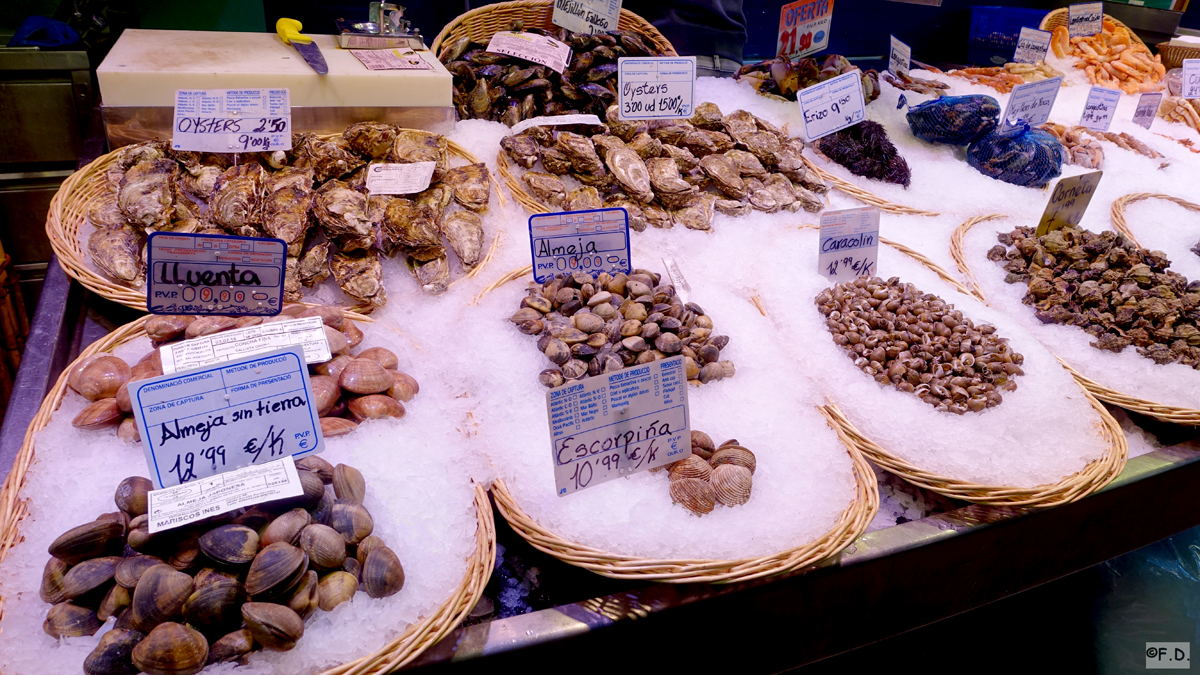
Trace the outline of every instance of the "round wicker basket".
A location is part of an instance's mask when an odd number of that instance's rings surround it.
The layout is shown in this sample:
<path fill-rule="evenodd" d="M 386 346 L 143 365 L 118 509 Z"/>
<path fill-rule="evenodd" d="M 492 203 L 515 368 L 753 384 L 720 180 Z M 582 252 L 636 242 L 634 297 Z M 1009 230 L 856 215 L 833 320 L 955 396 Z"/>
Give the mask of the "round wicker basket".
<path fill-rule="evenodd" d="M 518 20 L 523 22 L 526 28 L 538 28 L 549 30 L 556 28 L 552 21 L 554 0 L 516 0 L 481 6 L 459 15 L 444 27 L 434 39 L 430 48 L 434 54 L 438 54 L 443 44 L 467 37 L 474 42 L 486 44 L 496 32 L 510 30 L 513 21 Z M 622 8 L 618 21 L 618 29 L 640 33 L 650 40 L 653 46 L 664 55 L 673 56 L 678 55 L 671 44 L 656 27 L 638 15 Z"/>
<path fill-rule="evenodd" d="M 391 672 L 409 663 L 459 625 L 480 598 L 493 570 L 496 550 L 496 535 L 492 509 L 485 490 L 476 483 L 474 503 L 477 517 L 474 551 L 466 561 L 467 569 L 455 592 L 429 615 L 408 626 L 400 635 L 376 651 L 343 665 L 325 671 L 320 675 L 340 675 L 379 674 Z M 25 438 L 0 492 L 0 564 L 4 561 L 11 548 L 21 540 L 20 523 L 28 513 L 28 501 L 18 498 L 26 476 L 35 459 L 34 436 L 47 426 L 66 393 L 68 375 L 77 360 L 65 369 L 45 399 L 26 432 Z M 83 350 L 78 359 L 101 353 L 110 352 L 118 346 L 145 335 L 144 324 L 150 316 L 145 316 L 121 327 Z M 346 318 L 358 321 L 371 321 L 366 316 L 346 311 Z M 53 452 L 53 448 L 42 451 Z"/>
<path fill-rule="evenodd" d="M 1121 197 L 1114 201 L 1111 208 L 1111 218 L 1114 229 L 1135 243 L 1141 246 L 1128 224 L 1125 215 L 1125 210 L 1129 204 L 1150 199 L 1160 199 L 1172 202 L 1184 208 L 1194 212 L 1200 212 L 1200 204 L 1198 204 L 1168 195 L 1156 193 L 1133 193 Z"/>
<path fill-rule="evenodd" d="M 1102 401 L 1169 423 L 1192 426 L 1200 426 L 1200 410 L 1160 404 L 1119 392 L 1084 376 L 1059 357 L 1060 362 L 1090 394 Z M 990 214 L 972 218 L 957 227 L 951 238 L 951 254 L 962 274 L 966 277 L 976 296 L 986 301 L 972 271 L 964 249 L 963 239 L 966 232 L 979 223 L 1008 217 L 1001 214 Z M 1122 198 L 1135 201 L 1136 194 Z M 1164 197 L 1171 200 L 1176 198 Z"/>
<path fill-rule="evenodd" d="M 1044 31 L 1051 31 L 1060 26 L 1067 26 L 1069 13 L 1069 8 L 1064 7 L 1059 9 L 1054 10 L 1045 15 L 1040 23 L 1039 28 Z M 1123 27 L 1129 32 L 1131 39 L 1145 47 L 1144 41 L 1130 28 L 1125 24 L 1111 16 L 1105 13 L 1102 18 L 1106 21 L 1110 21 L 1118 27 Z"/>
<path fill-rule="evenodd" d="M 1200 47 L 1191 47 L 1179 45 L 1172 45 L 1169 41 L 1156 44 L 1156 48 L 1161 57 L 1164 67 L 1168 70 L 1182 67 L 1184 60 L 1200 58 Z"/>

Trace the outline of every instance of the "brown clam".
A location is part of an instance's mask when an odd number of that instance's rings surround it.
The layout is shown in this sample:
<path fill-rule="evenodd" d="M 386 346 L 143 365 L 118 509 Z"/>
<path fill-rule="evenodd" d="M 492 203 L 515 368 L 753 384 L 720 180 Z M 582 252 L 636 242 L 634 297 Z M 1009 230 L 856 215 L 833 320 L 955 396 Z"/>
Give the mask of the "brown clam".
<path fill-rule="evenodd" d="M 103 635 L 95 649 L 86 657 L 83 667 L 85 675 L 132 675 L 138 671 L 132 663 L 132 652 L 136 645 L 144 639 L 145 635 L 137 631 L 125 629 L 113 629 Z"/>
<path fill-rule="evenodd" d="M 118 509 L 128 514 L 131 518 L 146 514 L 148 507 L 148 492 L 154 489 L 151 481 L 145 477 L 133 476 L 122 480 L 115 492 L 114 501 Z"/>
<path fill-rule="evenodd" d="M 348 341 L 348 348 L 353 348 L 358 346 L 364 338 L 364 334 L 352 320 L 346 320 L 343 324 L 341 331 Z"/>
<path fill-rule="evenodd" d="M 47 562 L 43 572 L 42 583 L 40 589 L 40 599 L 49 604 L 57 604 L 67 600 L 62 588 L 62 580 L 70 566 L 65 562 L 52 556 Z"/>
<path fill-rule="evenodd" d="M 111 521 L 94 521 L 71 529 L 54 540 L 49 547 L 48 551 L 51 556 L 58 558 L 69 565 L 74 565 L 88 559 L 108 555 L 119 555 L 123 547 L 122 539 L 125 533 L 124 524 Z"/>
<path fill-rule="evenodd" d="M 164 622 L 174 620 L 180 613 L 184 603 L 194 590 L 192 577 L 165 564 L 159 564 L 152 567 L 143 573 L 134 589 L 130 608 L 133 626 L 144 633 Z"/>
<path fill-rule="evenodd" d="M 347 434 L 351 432 L 358 426 L 356 422 L 347 419 L 334 417 L 324 417 L 320 419 L 323 437 L 328 438 Z"/>
<path fill-rule="evenodd" d="M 255 646 L 252 634 L 248 629 L 243 628 L 225 635 L 210 645 L 207 664 L 219 663 L 239 659 L 247 655 L 254 650 Z"/>
<path fill-rule="evenodd" d="M 297 318 L 304 318 L 314 316 L 321 318 L 324 325 L 328 326 L 336 330 L 341 330 L 344 322 L 344 313 L 342 309 L 323 305 L 315 305 L 305 309 L 297 315 Z"/>
<path fill-rule="evenodd" d="M 406 412 L 402 404 L 397 400 L 389 396 L 378 394 L 374 394 L 351 399 L 347 404 L 350 412 L 358 422 L 369 419 L 396 418 L 402 418 Z"/>
<path fill-rule="evenodd" d="M 331 611 L 337 606 L 351 599 L 358 589 L 359 581 L 353 574 L 345 571 L 335 571 L 321 577 L 318 586 L 318 601 L 320 609 L 324 611 Z"/>
<path fill-rule="evenodd" d="M 189 530 L 181 539 L 177 540 L 171 554 L 166 561 L 169 566 L 181 571 L 188 570 L 201 559 L 202 553 L 199 542 L 201 536 L 199 532 Z"/>
<path fill-rule="evenodd" d="M 339 532 L 328 526 L 319 523 L 309 525 L 300 532 L 298 545 L 308 556 L 311 564 L 317 568 L 328 570 L 340 568 L 346 558 L 346 541 Z"/>
<path fill-rule="evenodd" d="M 347 557 L 342 566 L 342 570 L 351 574 L 361 582 L 361 575 L 362 565 L 355 557 Z"/>
<path fill-rule="evenodd" d="M 241 583 L 234 579 L 219 579 L 193 591 L 182 606 L 182 615 L 187 624 L 207 636 L 216 638 L 240 627 L 242 618 L 239 608 L 247 601 L 247 595 Z"/>
<path fill-rule="evenodd" d="M 184 333 L 186 338 L 189 339 L 210 335 L 235 328 L 237 323 L 237 319 L 229 316 L 201 316 L 187 326 Z"/>
<path fill-rule="evenodd" d="M 206 666 L 208 655 L 208 642 L 201 633 L 178 623 L 168 622 L 158 625 L 132 649 L 132 662 L 141 671 L 150 675 L 194 675 Z"/>
<path fill-rule="evenodd" d="M 47 612 L 47 616 L 43 624 L 43 630 L 53 638 L 91 636 L 103 625 L 92 610 L 76 606 L 68 602 L 64 602 L 55 605 Z"/>
<path fill-rule="evenodd" d="M 207 557 L 218 563 L 234 566 L 250 563 L 254 559 L 259 547 L 259 536 L 256 531 L 243 525 L 228 524 L 213 529 L 201 535 L 198 542 L 201 550 Z"/>
<path fill-rule="evenodd" d="M 326 415 L 334 406 L 341 394 L 341 390 L 336 379 L 330 376 L 318 375 L 312 375 L 310 381 L 314 398 L 313 403 L 319 415 Z"/>
<path fill-rule="evenodd" d="M 334 470 L 332 483 L 335 495 L 339 499 L 349 499 L 361 503 L 365 500 L 366 488 L 365 478 L 361 472 L 355 468 L 344 464 L 338 464 Z"/>
<path fill-rule="evenodd" d="M 211 567 L 205 567 L 195 573 L 193 586 L 195 591 L 210 584 L 231 580 L 238 581 L 240 576 L 231 572 L 221 570 Z"/>
<path fill-rule="evenodd" d="M 408 402 L 419 393 L 419 385 L 416 379 L 406 373 L 399 371 L 392 371 L 393 381 L 393 386 L 388 390 L 387 394 L 399 401 L 404 402 Z"/>
<path fill-rule="evenodd" d="M 74 427 L 87 430 L 98 430 L 117 425 L 124 416 L 115 398 L 103 398 L 92 403 L 83 409 L 71 422 Z"/>
<path fill-rule="evenodd" d="M 251 602 L 243 605 L 241 609 L 243 618 L 255 641 L 266 649 L 276 651 L 289 651 L 304 634 L 304 622 L 297 613 L 286 606 L 260 602 Z"/>
<path fill-rule="evenodd" d="M 697 478 L 684 478 L 670 482 L 669 491 L 672 501 L 680 504 L 695 514 L 705 514 L 711 512 L 715 507 L 715 495 L 712 487 L 708 482 Z"/>
<path fill-rule="evenodd" d="M 703 480 L 708 480 L 712 472 L 712 468 L 705 460 L 698 456 L 693 454 L 671 465 L 669 473 L 670 480 L 673 481 L 685 478 L 695 478 Z"/>
<path fill-rule="evenodd" d="M 122 385 L 129 381 L 132 371 L 129 365 L 119 357 L 109 355 L 105 355 L 88 362 L 87 366 L 78 371 L 76 391 L 89 400 L 96 401 L 101 399 L 114 398 Z"/>
<path fill-rule="evenodd" d="M 377 546 L 371 549 L 362 567 L 362 581 L 364 588 L 370 597 L 375 598 L 387 597 L 395 594 L 403 588 L 405 580 L 404 571 L 398 558 L 392 550 L 385 546 Z"/>
<path fill-rule="evenodd" d="M 364 563 L 371 550 L 376 547 L 385 545 L 384 541 L 379 537 L 375 535 L 371 535 L 366 537 L 358 543 L 356 550 L 356 557 L 360 565 Z"/>
<path fill-rule="evenodd" d="M 138 555 L 123 558 L 117 563 L 114 578 L 116 583 L 129 590 L 136 588 L 138 582 L 145 571 L 157 565 L 164 564 L 163 560 L 151 555 Z"/>
<path fill-rule="evenodd" d="M 745 467 L 733 464 L 720 464 L 713 469 L 710 480 L 717 501 L 726 506 L 734 506 L 746 503 L 750 499 L 752 488 L 752 473 Z"/>
<path fill-rule="evenodd" d="M 313 366 L 312 369 L 319 375 L 326 375 L 332 377 L 336 380 L 339 379 L 342 372 L 346 365 L 352 361 L 354 357 L 344 354 L 339 354 L 329 361 Z"/>
<path fill-rule="evenodd" d="M 334 467 L 329 462 L 318 456 L 314 455 L 310 455 L 297 460 L 295 463 L 298 469 L 310 471 L 319 476 L 324 484 L 327 485 L 332 484 Z"/>
<path fill-rule="evenodd" d="M 148 337 L 154 342 L 167 342 L 182 338 L 186 329 L 197 317 L 189 315 L 152 315 L 145 321 L 144 328 Z"/>
<path fill-rule="evenodd" d="M 341 534 L 347 544 L 357 544 L 372 533 L 374 525 L 372 516 L 361 503 L 352 500 L 338 499 L 334 503 L 330 513 L 328 525 Z"/>
<path fill-rule="evenodd" d="M 382 347 L 371 347 L 361 352 L 355 357 L 375 360 L 385 369 L 395 369 L 398 364 L 398 357 L 391 351 Z"/>
<path fill-rule="evenodd" d="M 710 457 L 710 463 L 714 468 L 722 464 L 732 464 L 745 467 L 753 474 L 756 468 L 756 460 L 754 454 L 746 448 L 736 445 L 723 445 Z"/>
<path fill-rule="evenodd" d="M 344 333 L 327 325 L 323 327 L 329 349 L 332 354 L 339 354 L 347 351 L 350 347 L 349 340 Z"/>
<path fill-rule="evenodd" d="M 355 358 L 345 366 L 340 375 L 339 384 L 348 391 L 357 394 L 376 394 L 387 391 L 393 384 L 392 374 L 377 361 L 369 358 Z"/>
<path fill-rule="evenodd" d="M 117 616 L 130 606 L 132 601 L 132 594 L 128 589 L 118 584 L 112 584 L 97 610 L 97 616 L 100 621 L 107 621 L 108 618 Z"/>
<path fill-rule="evenodd" d="M 318 576 L 316 571 L 308 570 L 295 588 L 285 597 L 281 599 L 280 603 L 295 611 L 302 619 L 306 619 L 318 608 Z"/>
<path fill-rule="evenodd" d="M 61 583 L 61 591 L 67 600 L 73 600 L 99 588 L 104 587 L 113 581 L 116 565 L 122 558 L 107 556 L 83 561 L 68 570 L 63 576 Z"/>
<path fill-rule="evenodd" d="M 81 393 L 82 385 L 81 380 L 82 374 L 90 364 L 106 355 L 100 354 L 92 354 L 94 355 L 80 357 L 70 369 L 68 373 L 68 383 L 69 387 L 78 393 Z"/>
<path fill-rule="evenodd" d="M 262 503 L 258 506 L 269 512 L 277 512 L 294 508 L 311 509 L 321 501 L 325 493 L 325 486 L 320 476 L 310 471 L 298 470 L 297 473 L 304 493 L 294 497 L 287 497 Z"/>
<path fill-rule="evenodd" d="M 255 599 L 270 600 L 284 594 L 302 576 L 308 565 L 308 557 L 301 549 L 284 542 L 275 542 L 262 549 L 252 562 L 245 581 L 245 590 Z"/>

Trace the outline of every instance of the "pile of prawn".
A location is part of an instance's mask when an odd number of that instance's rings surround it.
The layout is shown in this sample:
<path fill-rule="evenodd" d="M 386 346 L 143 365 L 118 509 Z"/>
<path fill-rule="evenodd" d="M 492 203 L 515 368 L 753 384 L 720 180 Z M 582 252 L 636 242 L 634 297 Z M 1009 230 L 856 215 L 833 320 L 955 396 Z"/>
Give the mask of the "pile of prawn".
<path fill-rule="evenodd" d="M 1092 84 L 1117 88 L 1128 94 L 1155 92 L 1161 90 L 1166 71 L 1158 55 L 1152 55 L 1146 46 L 1132 37 L 1127 28 L 1104 18 L 1102 32 L 1096 35 L 1071 38 L 1066 25 L 1054 28 L 1051 40 L 1051 47 L 1059 58 L 1074 56 L 1080 59 L 1074 66 L 1084 70 Z"/>

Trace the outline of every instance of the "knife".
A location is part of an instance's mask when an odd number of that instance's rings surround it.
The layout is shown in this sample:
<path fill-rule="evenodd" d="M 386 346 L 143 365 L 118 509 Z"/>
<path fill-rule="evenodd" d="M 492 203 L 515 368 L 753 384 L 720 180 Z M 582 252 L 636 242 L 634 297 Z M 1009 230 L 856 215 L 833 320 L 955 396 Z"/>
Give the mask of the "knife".
<path fill-rule="evenodd" d="M 284 43 L 292 46 L 314 70 L 317 74 L 324 75 L 328 74 L 328 66 L 318 46 L 312 42 L 312 38 L 301 34 L 302 24 L 294 19 L 280 18 L 277 22 L 276 27 L 277 33 Z"/>

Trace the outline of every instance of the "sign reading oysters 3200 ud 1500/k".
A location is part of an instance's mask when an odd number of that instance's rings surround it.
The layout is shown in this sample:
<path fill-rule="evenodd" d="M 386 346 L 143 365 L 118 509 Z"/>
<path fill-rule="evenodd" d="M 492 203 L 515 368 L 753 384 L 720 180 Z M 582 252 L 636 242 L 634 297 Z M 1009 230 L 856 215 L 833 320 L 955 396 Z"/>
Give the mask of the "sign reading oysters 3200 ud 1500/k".
<path fill-rule="evenodd" d="M 283 240 L 220 235 L 155 233 L 149 236 L 147 252 L 149 273 L 147 288 L 147 307 L 152 314 L 193 314 L 274 316 L 281 310 L 287 247 Z"/>

